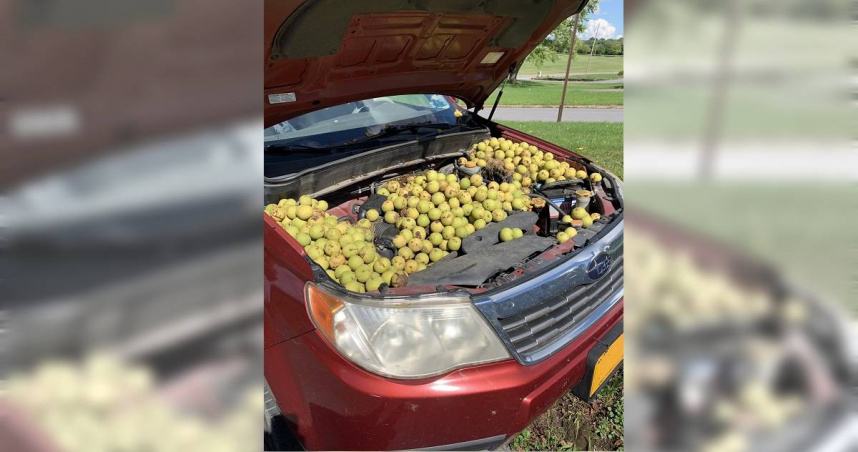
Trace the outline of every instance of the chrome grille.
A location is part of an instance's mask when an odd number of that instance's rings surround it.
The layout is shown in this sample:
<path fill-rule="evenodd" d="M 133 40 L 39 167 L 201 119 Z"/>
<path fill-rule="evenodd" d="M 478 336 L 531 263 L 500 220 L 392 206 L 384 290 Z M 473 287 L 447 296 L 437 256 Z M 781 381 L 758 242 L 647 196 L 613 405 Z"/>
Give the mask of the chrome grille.
<path fill-rule="evenodd" d="M 595 283 L 577 285 L 569 292 L 506 318 L 497 318 L 500 324 L 518 354 L 525 357 L 538 352 L 552 345 L 554 341 L 560 338 L 623 286 L 623 258 L 621 254 L 612 263 L 610 271 Z"/>

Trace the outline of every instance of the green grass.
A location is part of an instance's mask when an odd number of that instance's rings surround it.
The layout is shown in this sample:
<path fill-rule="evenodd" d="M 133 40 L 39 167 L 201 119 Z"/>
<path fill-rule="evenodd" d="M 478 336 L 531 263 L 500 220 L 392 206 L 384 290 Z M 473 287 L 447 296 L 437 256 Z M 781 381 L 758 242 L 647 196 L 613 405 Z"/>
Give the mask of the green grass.
<path fill-rule="evenodd" d="M 622 178 L 623 172 L 623 123 L 593 123 L 575 122 L 561 123 L 539 122 L 498 121 L 505 125 L 553 143 L 589 158 L 611 172 Z"/>
<path fill-rule="evenodd" d="M 624 88 L 624 84 L 621 80 L 613 83 L 601 83 L 573 82 L 569 82 L 568 86 L 575 90 L 620 90 Z M 551 82 L 558 85 L 562 87 L 562 82 Z"/>
<path fill-rule="evenodd" d="M 512 106 L 521 105 L 535 105 L 556 106 L 560 104 L 562 89 L 562 83 L 554 82 L 520 81 L 515 84 L 507 84 L 504 89 L 504 93 L 501 99 L 500 105 Z M 624 87 L 621 83 L 601 84 L 570 83 L 567 88 L 566 105 L 575 106 L 623 106 L 623 91 L 592 91 L 597 90 L 615 89 Z M 486 105 L 492 105 L 497 94 L 497 90 L 486 100 Z"/>
<path fill-rule="evenodd" d="M 779 184 L 681 184 L 627 183 L 624 189 L 629 206 L 655 215 L 689 230 L 711 237 L 718 242 L 770 263 L 784 273 L 787 279 L 840 305 L 854 315 L 858 313 L 858 287 L 855 283 L 856 256 L 855 251 L 858 235 L 858 215 L 854 214 L 858 190 L 857 186 L 815 184 L 809 181 Z"/>
<path fill-rule="evenodd" d="M 590 73 L 586 75 L 582 74 L 570 74 L 569 81 L 579 81 L 584 82 L 594 80 L 619 80 L 623 78 L 616 73 Z M 557 74 L 548 74 L 542 73 L 543 80 L 550 75 L 551 77 L 551 81 L 562 81 L 563 73 Z"/>
<path fill-rule="evenodd" d="M 618 371 L 606 384 L 594 400 L 588 404 L 570 394 L 566 394 L 527 428 L 514 438 L 509 445 L 512 450 L 521 451 L 547 450 L 570 451 L 599 450 L 614 450 L 623 449 L 623 373 Z"/>
<path fill-rule="evenodd" d="M 616 73 L 589 73 L 585 75 L 583 74 L 570 74 L 570 80 L 583 79 L 604 80 L 608 80 L 621 79 L 622 77 Z M 562 75 L 566 72 L 558 74 L 562 80 Z"/>
<path fill-rule="evenodd" d="M 842 94 L 803 87 L 799 84 L 788 89 L 779 86 L 769 87 L 751 83 L 743 84 L 736 83 L 729 91 L 724 109 L 722 136 L 730 138 L 794 139 L 798 138 L 821 139 L 852 139 L 856 117 L 855 110 L 848 102 L 836 100 Z M 649 86 L 630 86 L 625 92 L 625 117 L 635 119 L 628 121 L 628 131 L 630 139 L 686 139 L 700 137 L 706 132 L 713 95 L 711 87 L 700 85 L 682 85 L 666 84 Z"/>
<path fill-rule="evenodd" d="M 589 73 L 609 73 L 616 74 L 623 69 L 623 56 L 604 56 L 594 55 L 590 63 Z M 567 59 L 567 54 L 561 54 L 556 61 L 544 64 L 541 69 L 536 67 L 531 61 L 525 61 L 519 73 L 521 75 L 537 74 L 541 70 L 543 74 L 565 74 Z M 570 69 L 570 73 L 584 73 L 587 67 L 587 60 L 590 55 L 575 55 Z"/>

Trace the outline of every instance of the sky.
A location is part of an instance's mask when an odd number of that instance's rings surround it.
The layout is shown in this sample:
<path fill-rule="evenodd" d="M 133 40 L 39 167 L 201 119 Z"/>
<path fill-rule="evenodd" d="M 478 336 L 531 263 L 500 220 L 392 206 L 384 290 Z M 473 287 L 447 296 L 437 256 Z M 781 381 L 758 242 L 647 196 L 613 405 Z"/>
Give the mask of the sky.
<path fill-rule="evenodd" d="M 599 0 L 598 11 L 591 15 L 587 24 L 587 30 L 580 36 L 586 39 L 592 38 L 598 27 L 598 38 L 620 38 L 623 34 L 623 0 Z"/>

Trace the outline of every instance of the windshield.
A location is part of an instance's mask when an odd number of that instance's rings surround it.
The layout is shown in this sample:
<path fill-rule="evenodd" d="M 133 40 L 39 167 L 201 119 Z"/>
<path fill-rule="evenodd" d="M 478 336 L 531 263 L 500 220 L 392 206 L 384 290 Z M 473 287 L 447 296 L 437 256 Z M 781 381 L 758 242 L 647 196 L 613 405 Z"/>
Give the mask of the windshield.
<path fill-rule="evenodd" d="M 414 94 L 382 97 L 348 103 L 315 111 L 266 128 L 264 134 L 266 147 L 273 145 L 289 147 L 328 147 L 346 144 L 354 140 L 376 134 L 386 126 L 395 125 L 399 126 L 419 123 L 456 124 L 457 119 L 454 113 L 457 108 L 450 99 L 445 96 L 434 94 Z"/>

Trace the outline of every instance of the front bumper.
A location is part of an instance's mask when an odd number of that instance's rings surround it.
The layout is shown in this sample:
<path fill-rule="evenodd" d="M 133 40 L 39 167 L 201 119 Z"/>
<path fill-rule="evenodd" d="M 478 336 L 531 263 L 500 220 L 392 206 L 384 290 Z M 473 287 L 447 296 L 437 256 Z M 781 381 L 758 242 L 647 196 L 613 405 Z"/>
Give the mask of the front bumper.
<path fill-rule="evenodd" d="M 535 418 L 583 378 L 587 370 L 586 357 L 597 341 L 622 320 L 623 302 L 621 298 L 611 309 L 562 349 L 536 364 L 523 365 L 513 360 L 461 369 L 442 376 L 419 380 L 391 380 L 364 371 L 344 359 L 315 330 L 265 350 L 265 376 L 284 416 L 306 449 L 314 450 L 386 450 L 391 449 L 495 447 L 522 430 Z"/>
<path fill-rule="evenodd" d="M 603 229 L 569 258 L 550 258 L 544 261 L 538 257 L 527 264 L 543 268 L 530 277 L 508 283 L 500 288 L 473 296 L 474 303 L 494 329 L 518 362 L 527 365 L 536 364 L 561 351 L 579 336 L 588 330 L 616 305 L 623 296 L 624 269 L 623 264 L 624 222 L 620 216 Z M 594 277 L 589 270 L 596 262 L 597 258 L 603 259 L 604 271 Z"/>

